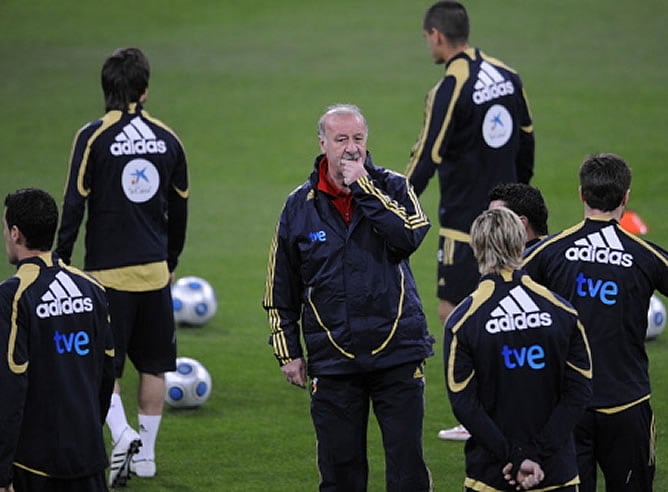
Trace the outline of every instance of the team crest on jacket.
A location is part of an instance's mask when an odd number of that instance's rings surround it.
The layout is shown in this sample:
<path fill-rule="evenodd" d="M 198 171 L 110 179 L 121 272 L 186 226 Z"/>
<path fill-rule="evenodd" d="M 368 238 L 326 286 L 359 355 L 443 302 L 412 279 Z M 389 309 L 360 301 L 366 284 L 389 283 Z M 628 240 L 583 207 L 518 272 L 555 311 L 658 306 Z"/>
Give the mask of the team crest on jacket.
<path fill-rule="evenodd" d="M 513 128 L 513 120 L 508 110 L 503 105 L 495 104 L 488 109 L 484 117 L 482 128 L 482 134 L 485 141 L 491 148 L 499 148 L 506 144 L 512 136 Z"/>
<path fill-rule="evenodd" d="M 124 168 L 122 174 L 122 187 L 125 194 L 128 199 L 135 203 L 142 203 L 147 201 L 155 195 L 159 188 L 160 180 L 160 176 L 154 164 L 147 160 L 138 158 L 140 159 L 134 159 L 127 163 Z"/>

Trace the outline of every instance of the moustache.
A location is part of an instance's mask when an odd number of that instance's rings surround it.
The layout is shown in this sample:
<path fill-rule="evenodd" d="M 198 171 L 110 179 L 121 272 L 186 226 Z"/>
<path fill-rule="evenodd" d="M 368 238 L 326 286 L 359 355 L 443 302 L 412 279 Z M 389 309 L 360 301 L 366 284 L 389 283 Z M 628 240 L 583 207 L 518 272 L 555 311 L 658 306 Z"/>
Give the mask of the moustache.
<path fill-rule="evenodd" d="M 362 154 L 358 151 L 354 152 L 356 153 L 345 152 L 343 153 L 341 158 L 343 159 L 350 160 L 356 160 L 360 158 Z"/>

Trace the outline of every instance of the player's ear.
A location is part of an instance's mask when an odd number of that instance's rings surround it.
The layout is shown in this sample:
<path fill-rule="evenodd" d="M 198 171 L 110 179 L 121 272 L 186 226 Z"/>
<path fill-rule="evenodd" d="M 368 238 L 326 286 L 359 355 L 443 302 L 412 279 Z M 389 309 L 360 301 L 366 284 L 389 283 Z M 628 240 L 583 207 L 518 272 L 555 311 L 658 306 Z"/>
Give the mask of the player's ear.
<path fill-rule="evenodd" d="M 9 236 L 13 243 L 18 244 L 25 244 L 25 238 L 18 227 L 16 225 L 12 225 L 9 229 Z"/>
<path fill-rule="evenodd" d="M 578 195 L 581 202 L 584 203 L 585 201 L 582 192 L 582 188 L 580 185 L 578 188 Z"/>

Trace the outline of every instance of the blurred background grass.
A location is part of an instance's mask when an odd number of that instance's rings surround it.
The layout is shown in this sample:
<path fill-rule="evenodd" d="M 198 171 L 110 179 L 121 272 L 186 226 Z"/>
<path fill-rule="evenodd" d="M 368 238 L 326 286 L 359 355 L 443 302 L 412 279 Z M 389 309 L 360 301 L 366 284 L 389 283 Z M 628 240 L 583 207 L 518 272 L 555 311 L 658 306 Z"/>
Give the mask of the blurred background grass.
<path fill-rule="evenodd" d="M 433 66 L 421 34 L 421 16 L 431 2 L 337 0 L 329 3 L 300 0 L 243 2 L 239 0 L 75 2 L 3 0 L 0 4 L 0 194 L 30 185 L 45 188 L 61 200 L 72 138 L 78 127 L 104 113 L 98 72 L 105 57 L 118 46 L 139 45 L 150 58 L 152 73 L 147 110 L 176 130 L 185 144 L 190 164 L 191 188 L 189 236 L 176 276 L 199 275 L 209 280 L 217 290 L 220 305 L 218 315 L 203 329 L 179 329 L 179 354 L 200 359 L 212 373 L 215 392 L 205 406 L 195 411 L 166 410 L 158 446 L 158 476 L 152 480 L 132 479 L 127 490 L 295 491 L 316 489 L 315 445 L 308 410 L 308 394 L 284 383 L 267 343 L 268 328 L 261 305 L 267 250 L 285 196 L 306 178 L 317 150 L 315 122 L 327 104 L 352 101 L 363 109 L 371 126 L 369 146 L 377 163 L 402 172 L 422 122 L 424 95 L 442 75 L 442 66 Z M 472 19 L 471 43 L 517 69 L 523 77 L 533 112 L 537 142 L 535 185 L 542 189 L 550 209 L 550 229 L 556 231 L 583 217 L 577 197 L 577 170 L 585 154 L 609 150 L 626 157 L 634 172 L 630 206 L 650 224 L 649 239 L 668 246 L 666 136 L 668 125 L 664 103 L 668 78 L 665 49 L 668 6 L 660 0 L 632 3 L 619 0 L 543 2 L 506 1 L 502 2 L 465 2 Z M 428 385 L 424 443 L 436 490 L 460 490 L 464 476 L 462 444 L 438 441 L 437 430 L 455 424 L 444 392 L 441 329 L 437 322 L 434 278 L 436 237 L 433 230 L 412 262 L 436 342 L 436 355 L 427 364 Z M 668 490 L 667 451 L 664 443 L 668 422 L 666 340 L 661 337 L 649 345 L 658 431 L 657 490 Z M 383 457 L 376 425 L 372 419 L 369 446 L 371 468 L 370 491 L 383 491 Z M 128 412 L 132 417 L 136 380 L 130 369 L 123 381 Z M 434 181 L 422 198 L 426 211 L 436 221 L 437 185 Z M 0 277 L 12 275 L 13 268 L 1 261 Z M 74 261 L 81 265 L 82 234 Z"/>

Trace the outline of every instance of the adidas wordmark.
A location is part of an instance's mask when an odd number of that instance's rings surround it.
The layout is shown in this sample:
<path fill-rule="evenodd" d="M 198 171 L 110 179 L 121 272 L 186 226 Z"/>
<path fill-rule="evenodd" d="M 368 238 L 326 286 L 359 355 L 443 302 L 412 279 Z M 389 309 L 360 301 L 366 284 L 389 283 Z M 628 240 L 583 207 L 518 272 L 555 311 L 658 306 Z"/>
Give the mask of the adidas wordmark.
<path fill-rule="evenodd" d="M 494 66 L 484 60 L 480 66 L 472 97 L 474 103 L 478 105 L 506 95 L 514 94 L 515 90 L 513 83 L 505 78 Z"/>
<path fill-rule="evenodd" d="M 574 242 L 575 246 L 568 248 L 565 253 L 565 256 L 568 261 L 581 261 L 593 263 L 617 265 L 630 268 L 633 264 L 633 257 L 630 253 L 626 253 L 621 242 L 616 234 L 614 226 L 610 225 L 597 232 L 590 234 L 586 237 L 579 239 Z"/>
<path fill-rule="evenodd" d="M 164 140 L 159 140 L 150 128 L 138 115 L 131 120 L 115 138 L 115 142 L 111 144 L 110 151 L 114 156 L 144 154 L 164 154 L 168 150 Z"/>
<path fill-rule="evenodd" d="M 54 316 L 60 316 L 93 311 L 93 304 L 92 299 L 83 295 L 76 285 L 68 275 L 63 272 L 59 272 L 54 280 L 50 283 L 48 291 L 42 295 L 41 299 L 43 302 L 37 305 L 36 310 L 37 316 L 42 319 Z"/>
<path fill-rule="evenodd" d="M 485 324 L 486 331 L 491 334 L 496 334 L 502 332 L 532 328 L 536 328 L 553 325 L 550 313 L 542 312 L 520 285 L 510 290 L 509 295 L 500 300 L 497 307 L 491 313 L 492 318 Z"/>

